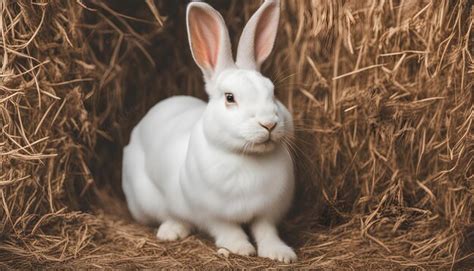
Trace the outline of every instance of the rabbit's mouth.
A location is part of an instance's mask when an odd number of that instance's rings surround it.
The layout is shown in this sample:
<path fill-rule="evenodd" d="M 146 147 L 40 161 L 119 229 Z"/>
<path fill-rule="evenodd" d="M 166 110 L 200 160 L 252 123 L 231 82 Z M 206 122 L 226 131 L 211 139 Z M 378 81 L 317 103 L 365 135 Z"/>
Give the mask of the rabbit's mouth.
<path fill-rule="evenodd" d="M 242 135 L 243 143 L 240 147 L 240 152 L 249 153 L 265 153 L 273 151 L 277 146 L 282 143 L 282 138 L 279 133 L 261 133 L 255 134 L 256 133 L 244 134 Z"/>

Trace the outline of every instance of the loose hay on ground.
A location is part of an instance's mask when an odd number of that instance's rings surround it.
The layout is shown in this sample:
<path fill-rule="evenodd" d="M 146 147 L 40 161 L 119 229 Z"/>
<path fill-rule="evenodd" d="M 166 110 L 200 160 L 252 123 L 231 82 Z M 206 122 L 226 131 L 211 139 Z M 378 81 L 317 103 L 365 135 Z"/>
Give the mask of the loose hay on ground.
<path fill-rule="evenodd" d="M 282 228 L 284 235 L 297 250 L 300 259 L 293 267 L 321 268 L 446 267 L 469 263 L 473 254 L 474 139 L 473 134 L 473 9 L 471 1 L 294 1 L 283 1 L 281 27 L 274 54 L 262 70 L 275 81 L 278 95 L 295 115 L 298 139 L 295 146 L 299 189 L 294 209 Z M 231 256 L 228 260 L 218 256 L 212 242 L 204 236 L 193 236 L 181 242 L 161 243 L 156 241 L 152 229 L 133 223 L 127 213 L 120 190 L 120 155 L 131 128 L 154 103 L 173 94 L 189 94 L 204 98 L 201 76 L 189 53 L 184 23 L 185 1 L 21 1 L 0 1 L 1 58 L 0 93 L 0 267 L 32 267 L 258 267 L 283 266 L 264 259 Z M 257 1 L 210 1 L 225 17 L 235 44 L 243 25 L 258 5 Z"/>

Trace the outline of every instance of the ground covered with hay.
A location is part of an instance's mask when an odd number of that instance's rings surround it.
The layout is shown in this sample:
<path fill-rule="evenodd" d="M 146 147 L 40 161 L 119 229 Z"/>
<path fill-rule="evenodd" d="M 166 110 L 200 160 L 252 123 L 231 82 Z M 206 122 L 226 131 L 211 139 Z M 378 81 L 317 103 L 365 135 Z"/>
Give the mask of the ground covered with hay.
<path fill-rule="evenodd" d="M 282 235 L 296 250 L 300 260 L 290 267 L 317 268 L 461 268 L 474 265 L 474 227 L 473 44 L 473 1 L 381 0 L 359 1 L 303 1 L 283 0 L 280 28 L 274 52 L 262 72 L 274 80 L 278 96 L 289 108 L 295 117 L 297 132 L 296 152 L 298 189 L 294 207 L 282 227 Z M 134 223 L 127 212 L 120 186 L 121 150 L 132 128 L 148 109 L 163 98 L 178 94 L 188 94 L 205 98 L 201 75 L 189 52 L 185 27 L 185 1 L 99 1 L 4 0 L 0 4 L 0 63 L 0 268 L 55 267 L 161 267 L 188 268 L 249 267 L 260 268 L 289 266 L 254 257 L 219 257 L 210 238 L 197 234 L 179 242 L 161 243 L 155 239 L 153 229 Z M 260 1 L 208 1 L 221 11 L 225 18 L 235 45 L 241 29 Z"/>

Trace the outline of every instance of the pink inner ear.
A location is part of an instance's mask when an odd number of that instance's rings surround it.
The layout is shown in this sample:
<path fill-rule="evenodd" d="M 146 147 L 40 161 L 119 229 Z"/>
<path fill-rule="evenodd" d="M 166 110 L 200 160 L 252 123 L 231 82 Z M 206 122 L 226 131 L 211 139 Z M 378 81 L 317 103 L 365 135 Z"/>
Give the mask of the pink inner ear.
<path fill-rule="evenodd" d="M 273 24 L 278 24 L 278 20 L 275 18 L 275 14 L 278 15 L 275 11 L 276 5 L 272 4 L 263 11 L 259 20 L 256 28 L 254 45 L 255 47 L 254 51 L 255 55 L 255 61 L 260 64 L 269 56 L 273 47 L 274 41 L 276 34 L 278 25 Z"/>
<path fill-rule="evenodd" d="M 203 68 L 214 70 L 217 64 L 217 60 L 219 48 L 220 35 L 219 22 L 213 15 L 200 8 L 193 8 L 189 14 L 189 18 L 190 36 L 193 53 L 197 64 Z"/>

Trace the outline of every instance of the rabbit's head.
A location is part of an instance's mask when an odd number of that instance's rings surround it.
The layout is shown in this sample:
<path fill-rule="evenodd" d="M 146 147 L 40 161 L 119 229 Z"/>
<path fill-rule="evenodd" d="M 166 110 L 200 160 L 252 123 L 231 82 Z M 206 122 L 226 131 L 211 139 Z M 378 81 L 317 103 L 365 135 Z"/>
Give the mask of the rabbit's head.
<path fill-rule="evenodd" d="M 206 85 L 206 90 L 209 96 L 209 103 L 203 118 L 204 131 L 207 137 L 227 148 L 240 151 L 261 153 L 273 150 L 276 145 L 280 143 L 293 132 L 291 116 L 286 109 L 274 96 L 274 85 L 270 80 L 261 74 L 259 70 L 262 63 L 271 53 L 277 32 L 279 17 L 279 0 L 266 0 L 250 19 L 244 29 L 239 42 L 236 61 L 233 59 L 228 31 L 221 15 L 209 5 L 201 2 L 194 2 L 189 5 L 187 11 L 187 19 L 188 35 L 193 58 L 202 71 Z"/>

